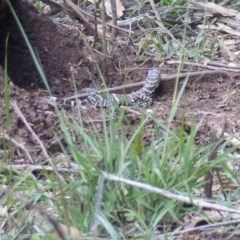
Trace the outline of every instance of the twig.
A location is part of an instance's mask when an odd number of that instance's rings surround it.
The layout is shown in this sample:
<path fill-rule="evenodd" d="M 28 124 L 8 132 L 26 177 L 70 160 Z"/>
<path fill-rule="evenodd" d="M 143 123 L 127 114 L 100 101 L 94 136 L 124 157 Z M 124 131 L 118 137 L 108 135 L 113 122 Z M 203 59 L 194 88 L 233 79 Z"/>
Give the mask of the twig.
<path fill-rule="evenodd" d="M 94 35 L 94 46 L 96 43 L 98 38 L 97 23 L 97 0 L 95 0 L 93 1 L 94 7 L 94 26 L 95 30 Z M 87 38 L 86 35 L 85 37 Z"/>
<path fill-rule="evenodd" d="M 160 18 L 156 8 L 155 2 L 153 0 L 149 0 L 151 6 L 157 19 L 157 20 L 161 21 L 161 18 Z"/>
<path fill-rule="evenodd" d="M 140 112 L 129 107 L 124 106 L 120 106 L 120 108 L 124 109 L 125 111 L 133 114 L 137 116 L 141 116 L 141 113 Z"/>
<path fill-rule="evenodd" d="M 240 70 L 240 65 L 235 64 L 233 65 L 234 64 L 228 65 L 226 65 L 226 63 L 217 62 L 213 61 L 210 61 L 209 64 L 215 66 L 227 68 L 232 69 L 236 69 Z"/>
<path fill-rule="evenodd" d="M 48 154 L 46 149 L 43 143 L 39 138 L 35 132 L 33 130 L 20 110 L 17 105 L 15 101 L 11 101 L 11 104 L 17 114 L 21 119 L 32 136 L 38 143 L 39 144 L 43 154 L 46 159 L 51 165 L 53 168 L 55 173 L 59 178 L 60 180 L 64 181 L 63 177 L 60 175 L 50 157 Z"/>
<path fill-rule="evenodd" d="M 190 229 L 182 230 L 173 232 L 168 234 L 170 236 L 174 236 L 178 235 L 178 236 L 186 233 L 193 232 L 210 228 L 216 229 L 218 227 L 230 225 L 236 225 L 240 223 L 240 219 L 236 219 L 238 220 L 233 220 L 222 222 L 221 222 L 210 224 L 205 225 L 197 227 L 194 227 Z M 163 238 L 159 238 L 163 236 L 162 234 L 160 235 L 155 236 L 158 237 L 155 239 L 161 239 Z M 164 236 L 165 237 L 166 237 L 165 233 Z"/>
<path fill-rule="evenodd" d="M 102 172 L 103 175 L 106 179 L 126 184 L 135 187 L 142 189 L 161 195 L 170 199 L 178 200 L 178 201 L 189 204 L 192 204 L 199 207 L 204 208 L 208 208 L 213 209 L 219 211 L 224 211 L 233 213 L 240 214 L 240 210 L 238 209 L 232 208 L 222 205 L 215 203 L 211 203 L 203 199 L 190 197 L 185 196 L 173 193 L 164 189 L 152 186 L 148 184 L 138 182 L 121 177 L 115 176 L 117 175 L 110 174 L 106 172 Z"/>
<path fill-rule="evenodd" d="M 106 61 L 107 49 L 106 32 L 106 25 L 105 10 L 106 10 L 105 7 L 105 0 L 102 0 L 101 2 L 102 6 L 101 10 L 102 26 L 102 42 L 103 54 L 104 58 L 102 62 L 102 70 L 105 76 L 106 72 Z"/>
<path fill-rule="evenodd" d="M 26 119 L 18 107 L 15 101 L 11 101 L 11 104 L 17 114 L 21 119 L 33 137 L 39 144 L 45 157 L 48 158 L 49 158 L 49 156 L 42 142 L 37 135 L 30 126 Z"/>
<path fill-rule="evenodd" d="M 64 0 L 64 1 L 68 7 L 70 7 L 75 14 L 76 14 L 86 27 L 89 30 L 93 33 L 94 33 L 94 27 L 92 25 L 85 17 L 79 9 L 76 4 L 75 4 L 70 0 Z"/>
<path fill-rule="evenodd" d="M 238 73 L 240 73 L 240 65 L 237 69 L 237 67 L 228 67 L 227 68 L 226 63 L 224 67 L 220 68 L 204 64 L 199 63 L 187 62 L 187 61 L 183 63 L 186 65 L 187 65 L 199 67 L 207 69 L 209 69 L 221 71 L 228 71 Z M 176 60 L 178 61 L 174 60 L 170 60 L 172 61 L 166 61 L 166 64 L 180 64 L 183 62 Z"/>
<path fill-rule="evenodd" d="M 100 123 L 104 123 L 109 122 L 114 119 L 111 119 L 113 118 L 109 119 L 96 119 L 84 120 L 83 123 L 86 124 L 92 124 L 95 123 L 93 124 Z"/>
<path fill-rule="evenodd" d="M 113 25 L 117 26 L 117 11 L 116 0 L 110 0 L 111 4 L 112 16 L 112 21 Z M 116 28 L 112 28 L 111 39 L 111 41 L 113 44 L 116 39 L 116 35 L 117 33 Z"/>
<path fill-rule="evenodd" d="M 213 177 L 213 173 L 212 171 L 208 171 L 204 176 L 205 182 L 204 189 L 204 193 L 207 198 L 212 198 L 212 193 Z M 224 116 L 224 121 L 223 126 L 220 133 L 219 132 L 216 128 L 211 128 L 211 134 L 210 132 L 211 142 L 213 143 L 218 141 L 223 137 L 226 130 L 227 126 L 226 116 Z M 214 160 L 217 156 L 218 149 L 221 143 L 218 143 L 211 152 L 208 157 L 208 162 L 210 162 Z M 219 179 L 219 182 L 221 182 L 221 179 Z"/>
<path fill-rule="evenodd" d="M 14 170 L 21 171 L 26 170 L 30 170 L 31 172 L 36 171 L 42 171 L 42 170 L 46 171 L 53 172 L 55 171 L 53 167 L 51 166 L 32 165 L 26 164 L 9 164 L 11 165 L 6 165 L 6 168 L 10 167 Z M 59 170 L 57 171 L 62 172 L 67 172 L 71 171 L 67 168 L 61 167 L 57 169 Z"/>
<path fill-rule="evenodd" d="M 125 27 L 129 25 L 131 26 L 135 23 L 139 22 L 139 21 L 144 19 L 145 16 L 149 17 L 147 16 L 149 15 L 139 15 L 131 18 L 129 18 L 125 20 L 117 20 L 117 25 L 120 26 Z"/>
<path fill-rule="evenodd" d="M 21 149 L 24 152 L 30 163 L 34 163 L 34 161 L 31 156 L 29 152 L 25 147 L 24 144 L 22 144 L 18 142 L 13 138 L 11 137 L 6 133 L 0 133 L 0 136 L 5 139 L 13 143 L 16 147 Z"/>
<path fill-rule="evenodd" d="M 210 2 L 204 3 L 206 2 L 201 2 L 197 0 L 190 0 L 190 3 L 194 6 L 205 11 L 209 12 L 214 15 L 221 15 L 225 17 L 229 17 L 234 18 L 237 20 L 240 20 L 240 14 L 239 12 L 235 10 L 230 8 L 226 8 L 217 4 Z"/>
<path fill-rule="evenodd" d="M 140 14 L 140 15 L 130 18 L 129 18 L 125 20 L 117 20 L 117 25 L 121 27 L 125 27 L 129 25 L 132 26 L 137 25 L 138 22 L 145 19 L 146 18 L 154 19 L 153 18 L 153 17 L 148 14 Z M 162 21 L 167 22 L 175 24 L 181 24 L 188 23 L 189 25 L 189 22 L 182 21 L 178 20 L 174 20 L 166 18 L 160 18 L 160 20 L 164 20 Z M 159 18 L 158 12 L 157 14 L 158 18 Z M 172 9 L 174 9 L 173 7 Z"/>
<path fill-rule="evenodd" d="M 181 79 L 181 78 L 194 77 L 201 77 L 205 75 L 215 75 L 219 74 L 229 76 L 227 77 L 232 77 L 232 74 L 229 73 L 225 71 L 221 70 L 215 70 L 213 71 L 207 70 L 205 71 L 200 71 L 192 72 L 182 73 L 170 75 L 166 75 L 162 74 L 161 81 L 165 81 L 174 80 L 178 78 Z M 228 71 L 230 71 L 229 69 Z"/>
<path fill-rule="evenodd" d="M 181 45 L 180 43 L 167 28 L 166 29 L 162 23 L 161 24 L 161 19 L 157 11 L 156 6 L 153 0 L 150 0 L 150 3 L 156 17 L 158 21 L 156 21 L 156 23 L 165 33 L 169 35 L 172 39 L 173 40 L 180 46 Z"/>

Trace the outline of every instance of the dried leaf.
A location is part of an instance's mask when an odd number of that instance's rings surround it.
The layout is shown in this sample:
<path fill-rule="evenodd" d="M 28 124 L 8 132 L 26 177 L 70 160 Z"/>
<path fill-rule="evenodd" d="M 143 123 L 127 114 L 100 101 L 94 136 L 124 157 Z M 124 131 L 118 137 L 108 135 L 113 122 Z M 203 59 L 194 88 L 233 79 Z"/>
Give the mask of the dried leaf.
<path fill-rule="evenodd" d="M 121 17 L 123 14 L 123 12 L 125 9 L 123 5 L 120 0 L 115 0 L 116 2 L 116 6 L 117 18 Z M 106 14 L 111 17 L 112 17 L 112 11 L 111 4 L 111 0 L 105 0 L 105 6 Z M 101 1 L 99 0 L 87 0 L 92 3 L 96 2 L 94 3 L 98 3 Z"/>
<path fill-rule="evenodd" d="M 116 6 L 117 18 L 121 17 L 123 14 L 123 12 L 125 9 L 120 0 L 116 0 Z M 105 0 L 105 6 L 106 14 L 111 17 L 112 17 L 112 13 L 111 0 Z"/>
<path fill-rule="evenodd" d="M 226 46 L 223 42 L 219 41 L 220 51 L 223 58 L 226 62 L 233 62 L 237 63 L 239 62 L 237 58 Z"/>
<path fill-rule="evenodd" d="M 237 11 L 233 9 L 227 8 L 224 7 L 214 3 L 206 3 L 200 2 L 196 0 L 192 0 L 191 3 L 195 6 L 201 9 L 203 9 L 207 11 L 212 13 L 213 15 L 217 16 L 232 17 L 236 19 L 236 20 L 240 20 L 240 13 Z"/>

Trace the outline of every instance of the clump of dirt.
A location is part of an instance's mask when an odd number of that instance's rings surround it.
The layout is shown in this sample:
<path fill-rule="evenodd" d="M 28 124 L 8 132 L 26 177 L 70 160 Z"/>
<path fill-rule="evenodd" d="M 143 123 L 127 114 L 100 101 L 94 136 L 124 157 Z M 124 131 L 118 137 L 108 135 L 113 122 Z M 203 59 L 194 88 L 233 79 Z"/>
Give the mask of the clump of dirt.
<path fill-rule="evenodd" d="M 74 77 L 80 88 L 90 79 L 94 79 L 96 74 L 96 69 L 93 63 L 89 60 L 89 55 L 87 49 L 83 44 L 81 32 L 77 29 L 61 26 L 54 23 L 50 18 L 43 14 L 38 12 L 28 1 L 18 1 L 12 1 L 12 4 L 34 51 L 44 71 L 52 92 L 66 93 L 66 89 L 70 90 L 72 87 L 69 80 L 71 76 L 70 71 L 70 66 L 74 72 Z M 17 85 L 24 88 L 34 88 L 45 87 L 36 68 L 32 57 L 21 32 L 7 5 L 3 5 L 1 10 L 5 10 L 0 22 L 0 65 L 4 66 L 5 48 L 5 44 L 8 33 L 9 35 L 8 45 L 7 48 L 8 72 L 13 82 Z M 96 59 L 98 58 L 96 53 Z"/>

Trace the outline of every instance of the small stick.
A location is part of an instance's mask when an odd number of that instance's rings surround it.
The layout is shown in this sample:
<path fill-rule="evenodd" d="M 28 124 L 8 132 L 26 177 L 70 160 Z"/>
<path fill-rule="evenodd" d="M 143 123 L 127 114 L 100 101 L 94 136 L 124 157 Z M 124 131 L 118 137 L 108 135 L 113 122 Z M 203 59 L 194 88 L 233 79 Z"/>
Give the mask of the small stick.
<path fill-rule="evenodd" d="M 10 166 L 13 170 L 21 171 L 26 170 L 30 170 L 31 172 L 36 171 L 42 171 L 42 170 L 46 171 L 53 172 L 55 171 L 52 166 L 45 166 L 37 165 L 21 164 L 9 164 L 11 165 L 7 165 L 6 168 Z M 63 172 L 67 172 L 71 171 L 67 168 L 62 167 L 57 169 L 59 170 L 57 171 Z"/>
<path fill-rule="evenodd" d="M 37 135 L 30 126 L 26 119 L 18 107 L 15 101 L 11 101 L 11 104 L 17 114 L 21 119 L 33 137 L 39 144 L 45 157 L 48 158 L 49 158 L 49 156 L 42 142 Z"/>
<path fill-rule="evenodd" d="M 209 64 L 213 66 L 221 67 L 228 68 L 231 70 L 232 68 L 232 70 L 236 69 L 240 70 L 240 65 L 234 64 L 233 66 L 227 65 L 226 64 L 226 63 L 217 62 L 213 61 L 210 61 Z"/>
<path fill-rule="evenodd" d="M 219 227 L 231 225 L 238 225 L 240 223 L 240 219 L 235 219 L 237 220 L 232 220 L 221 222 L 214 223 L 210 224 L 208 224 L 201 226 L 195 227 L 188 229 L 177 231 L 171 232 L 170 231 L 168 235 L 165 235 L 165 233 L 163 238 L 163 234 L 157 235 L 155 239 L 164 239 L 169 236 L 173 236 L 180 235 L 192 232 L 196 232 L 201 230 L 205 230 L 210 228 L 211 229 L 217 229 Z"/>
<path fill-rule="evenodd" d="M 233 67 L 233 68 L 231 67 L 227 68 L 226 64 L 224 67 L 220 68 L 213 66 L 203 64 L 199 63 L 187 62 L 187 61 L 183 63 L 186 65 L 187 65 L 199 67 L 209 69 L 221 71 L 229 71 L 233 72 L 238 73 L 240 72 L 240 66 L 238 67 Z M 168 61 L 165 63 L 170 64 L 181 64 L 181 61 L 170 60 L 172 61 Z"/>
<path fill-rule="evenodd" d="M 160 18 L 156 8 L 155 2 L 153 0 L 149 0 L 151 6 L 157 19 L 157 20 L 161 21 L 161 18 Z"/>
<path fill-rule="evenodd" d="M 93 2 L 94 6 L 94 26 L 95 30 L 94 35 L 94 46 L 96 43 L 98 38 L 97 23 L 97 2 L 96 1 L 98 0 L 94 0 Z"/>
<path fill-rule="evenodd" d="M 76 14 L 86 27 L 87 28 L 93 33 L 94 33 L 94 28 L 85 17 L 79 9 L 76 4 L 75 4 L 70 0 L 64 0 L 65 4 L 72 9 L 72 11 Z"/>
<path fill-rule="evenodd" d="M 104 58 L 102 62 L 102 70 L 105 76 L 106 73 L 106 59 L 105 61 L 107 54 L 107 49 L 106 32 L 106 22 L 105 9 L 106 11 L 105 6 L 105 0 L 102 0 L 101 2 L 102 6 L 101 10 L 102 26 L 102 36 L 101 34 L 102 42 L 103 54 Z"/>
<path fill-rule="evenodd" d="M 20 110 L 17 105 L 15 101 L 11 101 L 11 104 L 14 110 L 21 119 L 32 136 L 38 143 L 39 144 L 43 154 L 46 159 L 51 165 L 53 168 L 55 173 L 59 178 L 60 180 L 64 181 L 63 177 L 60 175 L 56 168 L 56 167 L 52 161 L 52 160 L 48 154 L 46 149 L 43 143 L 39 138 L 35 132 L 33 130 Z"/>
<path fill-rule="evenodd" d="M 24 144 L 22 144 L 18 142 L 13 138 L 11 137 L 6 133 L 0 133 L 0 136 L 5 139 L 11 142 L 18 148 L 19 148 L 24 152 L 28 159 L 30 163 L 34 163 L 34 162 L 29 152 L 25 147 Z"/>
<path fill-rule="evenodd" d="M 219 211 L 224 211 L 232 213 L 235 213 L 240 215 L 240 210 L 236 208 L 233 208 L 222 205 L 215 203 L 209 202 L 203 199 L 199 198 L 190 197 L 174 193 L 170 191 L 160 188 L 144 183 L 139 182 L 116 176 L 116 175 L 105 172 L 102 172 L 103 176 L 107 179 L 113 181 L 129 185 L 138 188 L 146 190 L 150 192 L 158 194 L 170 199 L 176 200 L 184 203 L 191 204 L 203 208 L 208 208 L 213 209 Z"/>
<path fill-rule="evenodd" d="M 208 171 L 204 176 L 205 182 L 204 189 L 204 193 L 207 198 L 212 198 L 212 194 L 213 176 L 213 172 L 215 169 L 211 170 L 213 171 Z M 223 137 L 226 130 L 227 126 L 226 116 L 224 116 L 224 123 L 220 133 L 219 134 L 218 129 L 214 128 L 211 129 L 210 138 L 211 136 L 211 141 L 212 143 L 216 142 Z M 209 163 L 214 160 L 217 156 L 217 152 L 220 145 L 220 143 L 218 143 L 217 146 L 216 145 L 210 154 L 209 153 L 208 159 L 208 163 Z M 221 180 L 219 177 L 219 181 L 221 185 Z"/>
<path fill-rule="evenodd" d="M 130 107 L 122 106 L 119 107 L 123 109 L 127 112 L 130 113 L 131 113 L 137 116 L 141 116 L 141 113 L 139 111 L 135 110 Z"/>
<path fill-rule="evenodd" d="M 199 9 L 203 10 L 207 12 L 209 12 L 213 15 L 221 15 L 225 17 L 230 17 L 235 19 L 236 20 L 240 20 L 240 16 L 239 12 L 233 9 L 224 7 L 217 4 L 210 2 L 206 2 L 208 3 L 201 2 L 197 0 L 190 0 L 190 2 L 191 4 Z"/>
<path fill-rule="evenodd" d="M 117 11 L 116 0 L 110 0 L 111 4 L 112 14 L 112 24 L 116 26 L 117 26 Z M 111 39 L 111 40 L 113 44 L 116 39 L 116 35 L 117 33 L 116 28 L 112 28 Z"/>
<path fill-rule="evenodd" d="M 164 27 L 164 26 L 161 22 L 161 18 L 160 18 L 156 8 L 156 6 L 153 0 L 151 0 L 149 1 L 153 10 L 158 21 L 156 21 L 156 24 L 167 34 L 180 46 L 180 43 L 179 42 L 168 29 Z"/>

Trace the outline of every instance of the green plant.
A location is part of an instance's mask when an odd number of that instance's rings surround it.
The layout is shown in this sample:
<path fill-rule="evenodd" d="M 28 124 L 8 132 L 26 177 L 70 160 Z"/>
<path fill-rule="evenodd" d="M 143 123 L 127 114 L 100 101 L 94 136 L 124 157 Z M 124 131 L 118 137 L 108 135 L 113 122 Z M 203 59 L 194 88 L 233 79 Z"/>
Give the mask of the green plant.
<path fill-rule="evenodd" d="M 102 109 L 100 115 L 102 120 L 100 131 L 98 125 L 93 123 L 87 128 L 79 108 L 78 121 L 72 119 L 63 111 L 56 109 L 56 113 L 61 129 L 62 136 L 57 135 L 64 161 L 59 164 L 54 156 L 50 156 L 53 164 L 36 166 L 29 166 L 25 169 L 7 165 L 2 167 L 1 174 L 2 184 L 7 185 L 7 191 L 3 191 L 0 204 L 8 208 L 9 215 L 2 219 L 2 226 L 10 226 L 11 220 L 15 220 L 12 228 L 7 229 L 3 236 L 8 235 L 9 239 L 20 238 L 25 239 L 33 237 L 37 239 L 43 238 L 47 239 L 51 230 L 57 232 L 59 222 L 69 228 L 73 227 L 79 230 L 81 235 L 89 239 L 99 238 L 110 239 L 149 239 L 154 238 L 157 230 L 163 228 L 162 232 L 167 235 L 173 226 L 180 222 L 181 218 L 191 211 L 195 211 L 201 214 L 201 209 L 194 204 L 186 206 L 178 199 L 164 196 L 148 189 L 141 188 L 136 184 L 129 185 L 120 181 L 114 181 L 109 175 L 129 179 L 138 183 L 143 183 L 191 199 L 200 196 L 195 193 L 201 193 L 205 182 L 204 177 L 207 172 L 212 171 L 217 167 L 222 166 L 223 175 L 230 181 L 237 176 L 226 164 L 230 152 L 234 151 L 235 147 L 225 150 L 227 142 L 218 141 L 205 146 L 196 146 L 195 141 L 201 122 L 197 124 L 193 121 L 187 132 L 185 128 L 185 120 L 184 116 L 176 130 L 171 130 L 188 78 L 179 90 L 179 79 L 176 78 L 168 124 L 166 125 L 143 109 L 140 117 L 139 124 L 133 125 L 127 117 L 124 109 L 119 108 L 106 111 Z M 161 46 L 162 35 L 157 33 L 149 42 L 144 39 L 140 48 L 142 55 L 150 48 L 156 47 L 158 51 L 163 50 L 171 56 L 179 51 L 184 53 L 185 45 L 175 47 L 172 42 L 167 45 Z M 44 73 L 21 25 L 12 9 L 13 14 L 21 30 L 39 72 L 44 82 L 48 86 Z M 217 157 L 209 162 L 209 155 L 218 144 L 221 151 Z M 205 37 L 204 32 L 201 34 L 195 48 L 200 50 Z M 5 77 L 5 97 L 7 103 L 9 99 L 7 81 Z M 144 136 L 147 131 L 149 136 L 150 144 L 146 144 Z M 162 1 L 161 4 L 170 4 L 170 1 Z M 7 71 L 7 53 L 6 55 L 5 71 Z M 68 235 L 70 231 L 65 231 L 64 236 Z M 33 219 L 42 220 L 34 223 Z M 102 70 L 98 69 L 100 76 Z M 192 55 L 197 58 L 197 53 Z M 204 216 L 207 222 L 208 217 Z M 105 84 L 102 76 L 101 80 Z"/>

